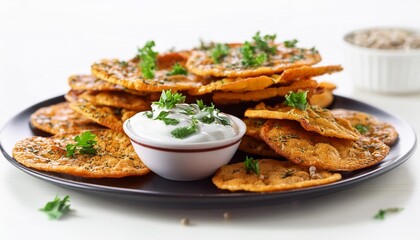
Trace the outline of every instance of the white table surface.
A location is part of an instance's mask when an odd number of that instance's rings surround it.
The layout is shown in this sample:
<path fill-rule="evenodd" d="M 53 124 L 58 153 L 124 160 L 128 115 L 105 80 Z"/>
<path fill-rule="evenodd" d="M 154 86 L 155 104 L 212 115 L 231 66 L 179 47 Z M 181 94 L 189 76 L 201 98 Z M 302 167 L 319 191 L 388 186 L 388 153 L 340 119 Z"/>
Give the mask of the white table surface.
<path fill-rule="evenodd" d="M 174 46 L 179 49 L 196 46 L 199 39 L 230 42 L 247 40 L 258 30 L 265 34 L 277 33 L 279 39 L 299 38 L 301 46 L 317 46 L 323 57 L 322 64 L 343 64 L 341 38 L 344 33 L 355 28 L 375 26 L 389 26 L 420 27 L 420 1 L 391 0 L 375 1 L 309 1 L 223 1 L 219 0 L 190 2 L 186 1 L 49 1 L 11 1 L 0 0 L 0 99 L 1 107 L 0 126 L 4 125 L 14 115 L 33 104 L 64 93 L 69 89 L 66 80 L 69 75 L 79 73 L 89 73 L 91 63 L 101 58 L 131 58 L 136 52 L 136 48 L 148 40 L 155 40 L 160 51 L 166 50 Z M 10 164 L 4 157 L 0 155 L 0 239 L 240 239 L 379 239 L 420 239 L 418 225 L 420 210 L 419 163 L 420 154 L 418 150 L 407 162 L 390 172 L 356 187 L 317 198 L 268 206 L 240 209 L 173 209 L 142 206 L 142 202 L 115 199 L 60 187 L 27 175 Z M 385 110 L 403 119 L 412 125 L 418 136 L 420 132 L 420 94 L 396 96 L 380 95 L 354 89 L 345 70 L 340 73 L 323 77 L 339 85 L 336 93 L 357 99 Z M 71 196 L 71 208 L 75 210 L 68 216 L 58 221 L 51 221 L 37 210 L 57 194 L 63 196 L 67 194 Z M 373 216 L 379 208 L 398 207 L 405 208 L 402 212 L 388 217 L 383 221 L 374 220 Z M 192 226 L 182 226 L 180 219 L 188 216 Z M 232 217 L 228 222 L 223 219 L 224 211 L 229 211 Z"/>

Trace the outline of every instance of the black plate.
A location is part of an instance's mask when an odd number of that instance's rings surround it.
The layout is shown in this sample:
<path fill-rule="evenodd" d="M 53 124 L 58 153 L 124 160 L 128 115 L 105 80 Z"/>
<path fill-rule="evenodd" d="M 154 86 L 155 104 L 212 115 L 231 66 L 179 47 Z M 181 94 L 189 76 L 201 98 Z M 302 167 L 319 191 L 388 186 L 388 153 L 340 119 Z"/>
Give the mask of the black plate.
<path fill-rule="evenodd" d="M 361 102 L 346 97 L 336 96 L 332 108 L 344 108 L 362 111 L 372 114 L 381 120 L 393 124 L 399 133 L 399 138 L 392 147 L 389 155 L 383 161 L 376 165 L 362 170 L 343 173 L 343 179 L 337 182 L 321 186 L 280 192 L 266 193 L 232 192 L 219 190 L 211 183 L 211 179 L 191 182 L 181 182 L 166 180 L 152 173 L 142 177 L 128 177 L 120 179 L 91 179 L 34 170 L 22 165 L 12 158 L 12 148 L 17 141 L 30 136 L 44 134 L 31 128 L 29 122 L 30 114 L 39 108 L 64 101 L 63 95 L 39 103 L 26 109 L 11 119 L 4 127 L 0 135 L 0 147 L 5 157 L 17 168 L 35 177 L 63 186 L 95 193 L 102 193 L 108 196 L 117 196 L 139 200 L 145 203 L 162 204 L 178 204 L 210 207 L 217 206 L 239 205 L 258 203 L 277 203 L 288 200 L 304 198 L 327 194 L 354 186 L 392 170 L 404 162 L 414 153 L 416 146 L 416 136 L 411 126 L 402 120 L 379 109 Z M 232 161 L 243 161 L 243 156 L 239 151 Z"/>

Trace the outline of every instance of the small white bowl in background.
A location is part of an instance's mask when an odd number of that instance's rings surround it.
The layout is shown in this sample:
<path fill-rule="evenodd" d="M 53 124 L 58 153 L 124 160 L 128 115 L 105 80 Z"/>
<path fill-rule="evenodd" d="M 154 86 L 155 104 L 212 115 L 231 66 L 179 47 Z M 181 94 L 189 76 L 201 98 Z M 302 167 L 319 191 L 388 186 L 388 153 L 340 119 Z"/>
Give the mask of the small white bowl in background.
<path fill-rule="evenodd" d="M 244 134 L 246 130 L 246 124 L 240 119 L 231 115 L 228 115 L 238 128 L 238 134 L 230 138 L 215 141 L 198 143 L 160 142 L 137 135 L 134 131 L 129 119 L 123 123 L 124 131 L 128 135 L 137 154 L 147 167 L 160 176 L 169 180 L 184 181 L 191 181 L 203 179 L 212 175 L 222 166 L 228 164 L 237 150 Z"/>
<path fill-rule="evenodd" d="M 396 49 L 387 49 L 362 46 L 357 43 L 353 43 L 355 34 L 363 33 L 368 31 L 377 30 L 385 31 L 392 30 L 397 30 L 406 31 L 415 34 L 420 34 L 420 32 L 398 28 L 373 28 L 371 29 L 363 29 L 350 32 L 344 36 L 344 58 L 345 62 L 344 67 L 355 87 L 362 89 L 380 93 L 400 94 L 420 92 L 420 48 L 412 49 L 414 48 L 404 47 Z"/>

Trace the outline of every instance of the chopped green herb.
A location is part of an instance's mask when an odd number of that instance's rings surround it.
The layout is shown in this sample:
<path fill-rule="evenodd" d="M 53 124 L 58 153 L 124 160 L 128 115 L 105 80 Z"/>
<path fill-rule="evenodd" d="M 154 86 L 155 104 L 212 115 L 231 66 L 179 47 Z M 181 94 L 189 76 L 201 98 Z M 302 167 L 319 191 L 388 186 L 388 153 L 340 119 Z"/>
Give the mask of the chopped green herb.
<path fill-rule="evenodd" d="M 95 155 L 98 151 L 92 147 L 97 143 L 96 139 L 95 141 L 96 135 L 91 133 L 91 131 L 86 131 L 79 135 L 74 138 L 74 140 L 78 143 L 74 144 L 67 144 L 66 147 L 67 154 L 65 155 L 68 157 L 73 157 L 76 153 L 77 149 L 78 150 L 80 154 L 86 154 Z"/>
<path fill-rule="evenodd" d="M 307 92 L 309 91 L 300 91 L 298 92 L 289 92 L 289 94 L 285 95 L 285 99 L 286 99 L 284 103 L 285 104 L 292 107 L 297 108 L 301 110 L 306 110 L 307 106 L 308 106 L 307 97 Z"/>
<path fill-rule="evenodd" d="M 255 47 L 250 44 L 247 40 L 241 48 L 240 51 L 242 55 L 242 64 L 245 66 L 251 67 L 256 66 L 261 66 L 267 59 L 267 55 L 266 53 L 262 53 L 256 56 L 256 51 Z"/>
<path fill-rule="evenodd" d="M 357 130 L 359 130 L 357 131 L 361 134 L 367 133 L 365 132 L 369 131 L 369 127 L 365 125 L 362 124 L 358 124 L 353 127 Z"/>
<path fill-rule="evenodd" d="M 253 172 L 258 176 L 260 175 L 260 171 L 259 167 L 258 160 L 255 160 L 251 157 L 246 156 L 246 158 L 244 162 L 245 168 L 247 173 L 252 172 Z"/>
<path fill-rule="evenodd" d="M 184 103 L 186 97 L 179 93 L 172 93 L 171 90 L 166 90 L 168 91 L 163 90 L 161 94 L 160 98 L 158 102 L 153 102 L 153 104 L 155 104 L 162 108 L 164 108 L 168 109 L 173 108 L 176 104 L 180 103 Z"/>
<path fill-rule="evenodd" d="M 196 109 L 192 107 L 188 106 L 186 107 L 180 107 L 181 110 L 180 113 L 186 115 L 192 115 L 196 114 Z"/>
<path fill-rule="evenodd" d="M 199 47 L 197 48 L 200 50 L 209 50 L 215 47 L 216 44 L 213 42 L 209 42 L 207 43 L 201 39 L 199 39 L 200 43 Z"/>
<path fill-rule="evenodd" d="M 138 56 L 140 60 L 139 66 L 140 66 L 142 72 L 144 77 L 148 79 L 150 79 L 154 77 L 155 71 L 157 66 L 156 65 L 157 57 L 158 53 L 154 51 L 153 51 L 152 47 L 156 46 L 154 41 L 149 41 L 142 47 L 144 48 L 138 48 Z"/>
<path fill-rule="evenodd" d="M 316 54 L 320 52 L 314 47 L 313 47 L 310 49 L 311 53 Z"/>
<path fill-rule="evenodd" d="M 294 40 L 288 40 L 284 41 L 284 46 L 287 48 L 295 48 L 297 43 L 298 43 L 298 40 L 296 39 L 292 39 Z"/>
<path fill-rule="evenodd" d="M 300 55 L 302 54 L 298 55 L 294 55 L 288 60 L 292 63 L 294 63 L 296 61 L 304 59 L 304 55 Z"/>
<path fill-rule="evenodd" d="M 197 100 L 197 104 L 199 108 L 201 111 L 206 113 L 205 115 L 201 116 L 198 120 L 204 123 L 210 124 L 216 121 L 218 123 L 224 125 L 230 125 L 230 122 L 229 118 L 223 116 L 219 116 L 220 110 L 216 108 L 212 102 L 211 106 L 207 106 L 204 104 L 202 100 Z"/>
<path fill-rule="evenodd" d="M 211 51 L 211 56 L 214 62 L 216 63 L 220 63 L 223 58 L 228 55 L 229 51 L 229 47 L 227 45 L 218 43 Z"/>
<path fill-rule="evenodd" d="M 255 43 L 256 48 L 266 53 L 267 54 L 272 55 L 276 54 L 277 50 L 277 47 L 275 46 L 269 46 L 269 41 L 273 42 L 276 38 L 276 34 L 272 35 L 266 35 L 263 37 L 260 36 L 260 32 L 257 32 L 253 37 L 253 39 Z"/>
<path fill-rule="evenodd" d="M 188 73 L 186 69 L 187 68 L 185 68 L 177 62 L 178 63 L 175 63 L 172 67 L 171 71 L 166 74 L 167 76 L 180 75 L 187 75 Z"/>
<path fill-rule="evenodd" d="M 144 113 L 148 118 L 152 118 L 153 116 L 153 112 L 151 111 L 147 111 Z"/>
<path fill-rule="evenodd" d="M 206 106 L 203 101 L 202 99 L 198 99 L 200 100 L 196 100 L 196 102 L 200 110 L 201 110 L 206 107 Z"/>
<path fill-rule="evenodd" d="M 167 117 L 169 114 L 169 112 L 165 111 L 161 111 L 157 117 L 156 116 L 155 120 L 159 120 L 163 121 L 166 125 L 177 125 L 179 122 L 179 120 L 171 118 L 167 118 Z"/>
<path fill-rule="evenodd" d="M 53 201 L 48 202 L 43 208 L 39 209 L 40 211 L 44 212 L 48 215 L 49 219 L 58 219 L 68 212 L 70 211 L 69 197 L 67 194 L 62 200 L 57 196 L 55 197 Z"/>
<path fill-rule="evenodd" d="M 198 130 L 196 123 L 197 125 L 197 121 L 194 117 L 192 120 L 192 124 L 189 126 L 185 127 L 181 127 L 177 128 L 170 132 L 173 137 L 182 139 L 187 137 L 197 132 Z"/>
<path fill-rule="evenodd" d="M 380 209 L 376 215 L 374 217 L 375 219 L 384 220 L 385 218 L 386 214 L 391 213 L 395 213 L 399 212 L 403 210 L 403 208 L 388 208 L 386 209 Z"/>
<path fill-rule="evenodd" d="M 124 67 L 128 66 L 128 63 L 125 61 L 120 61 L 119 64 Z"/>

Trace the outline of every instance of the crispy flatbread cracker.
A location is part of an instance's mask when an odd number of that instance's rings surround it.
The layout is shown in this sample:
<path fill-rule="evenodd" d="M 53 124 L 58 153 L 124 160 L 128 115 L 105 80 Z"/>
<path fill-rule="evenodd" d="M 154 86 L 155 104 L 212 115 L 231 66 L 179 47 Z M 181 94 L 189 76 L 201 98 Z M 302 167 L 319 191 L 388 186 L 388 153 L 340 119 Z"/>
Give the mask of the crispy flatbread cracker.
<path fill-rule="evenodd" d="M 379 140 L 362 136 L 357 140 L 352 140 L 335 138 L 322 136 L 314 132 L 307 131 L 300 126 L 298 122 L 286 120 L 268 120 L 263 126 L 261 130 L 261 137 L 276 153 L 297 164 L 304 166 L 314 166 L 321 169 L 336 171 L 352 171 L 368 167 L 376 164 L 384 159 L 388 155 L 390 148 Z"/>
<path fill-rule="evenodd" d="M 67 132 L 73 132 L 77 131 L 86 130 L 102 129 L 103 127 L 97 124 L 89 119 L 85 117 L 81 114 L 71 109 L 68 102 L 59 103 L 41 108 L 34 112 L 30 117 L 30 122 L 32 126 L 43 131 L 51 134 L 55 134 Z"/>
<path fill-rule="evenodd" d="M 123 123 L 127 116 L 136 113 L 135 111 L 129 111 L 124 109 L 108 107 L 109 106 L 96 106 L 89 102 L 83 102 L 77 101 L 79 102 L 71 102 L 70 107 L 75 111 L 80 113 L 89 119 L 103 126 L 107 127 L 111 129 L 119 132 L 123 132 Z"/>
<path fill-rule="evenodd" d="M 343 109 L 335 109 L 331 110 L 332 115 L 342 118 L 347 119 L 353 127 L 357 128 L 361 128 L 359 131 L 362 135 L 373 138 L 377 138 L 386 144 L 386 145 L 391 146 L 395 142 L 398 137 L 398 133 L 396 129 L 390 124 L 381 121 L 376 118 L 370 114 L 358 111 Z"/>
<path fill-rule="evenodd" d="M 123 91 L 124 89 L 122 86 L 110 83 L 106 81 L 97 78 L 91 75 L 73 75 L 68 78 L 68 83 L 71 89 L 76 90 L 82 90 L 103 91 Z"/>
<path fill-rule="evenodd" d="M 209 83 L 198 88 L 189 91 L 188 93 L 192 95 L 200 95 L 213 92 L 214 91 L 225 91 L 240 92 L 261 90 L 266 88 L 274 84 L 282 83 L 284 84 L 292 81 L 296 81 L 305 79 L 309 79 L 312 77 L 321 75 L 326 74 L 330 74 L 334 72 L 341 71 L 342 67 L 338 65 L 331 66 L 322 66 L 320 67 L 304 66 L 296 68 L 287 69 L 282 72 L 280 76 L 276 74 L 271 76 L 260 76 L 241 78 L 224 78 L 220 80 L 212 81 Z"/>
<path fill-rule="evenodd" d="M 270 159 L 259 159 L 258 163 L 260 171 L 260 177 L 253 173 L 247 173 L 243 162 L 222 166 L 216 173 L 212 180 L 213 182 L 218 188 L 233 191 L 269 192 L 303 188 L 321 185 L 335 182 L 341 179 L 341 175 L 338 173 L 333 173 L 323 170 L 319 170 L 314 173 L 310 172 L 309 167 L 300 166 L 287 161 L 281 161 Z"/>
<path fill-rule="evenodd" d="M 88 101 L 95 105 L 101 105 L 119 108 L 123 108 L 128 110 L 137 111 L 142 111 L 149 110 L 150 108 L 151 101 L 150 101 L 144 97 L 134 95 L 124 92 L 109 91 L 103 92 L 86 91 L 77 97 Z"/>
<path fill-rule="evenodd" d="M 154 78 L 150 79 L 144 78 L 140 68 L 138 66 L 138 62 L 134 60 L 122 63 L 121 61 L 115 59 L 111 60 L 104 59 L 104 60 L 95 63 L 91 66 L 91 70 L 94 76 L 111 83 L 117 84 L 129 89 L 145 92 L 160 92 L 163 90 L 167 90 L 171 89 L 174 91 L 188 90 L 202 86 L 202 79 L 190 74 L 186 75 L 187 76 L 182 75 L 166 76 L 170 69 L 162 69 L 156 70 Z"/>
<path fill-rule="evenodd" d="M 109 130 L 96 130 L 91 132 L 96 135 L 97 144 L 93 145 L 97 151 L 96 155 L 81 154 L 77 154 L 72 157 L 66 157 L 66 145 L 75 143 L 74 138 L 82 132 L 60 134 L 50 137 L 41 137 L 35 136 L 17 142 L 13 149 L 13 157 L 19 162 L 25 166 L 39 170 L 46 171 L 63 173 L 81 177 L 96 178 L 119 178 L 127 176 L 137 176 L 149 173 L 150 171 L 139 158 L 135 152 L 128 137 L 124 134 Z"/>
<path fill-rule="evenodd" d="M 211 82 L 198 88 L 187 91 L 191 95 L 201 95 L 205 94 L 210 93 L 217 90 L 224 91 L 241 92 L 248 91 L 252 91 L 264 89 L 274 84 L 275 78 L 279 77 L 280 76 L 276 75 L 271 76 L 260 76 L 244 78 L 224 78 L 220 80 L 211 81 Z"/>
<path fill-rule="evenodd" d="M 295 92 L 299 90 L 308 91 L 308 96 L 314 93 L 318 85 L 317 80 L 302 80 L 291 83 L 290 85 L 284 86 L 275 87 L 271 87 L 261 90 L 242 92 L 214 92 L 213 97 L 214 103 L 221 104 L 232 104 L 242 102 L 252 101 L 257 102 L 268 99 L 276 97 L 284 96 L 291 91 Z"/>
<path fill-rule="evenodd" d="M 317 67 L 309 66 L 303 66 L 296 68 L 287 69 L 283 71 L 283 72 L 278 79 L 278 82 L 285 82 L 296 81 L 305 79 L 309 79 L 313 77 L 322 75 L 327 74 L 332 74 L 332 73 L 341 71 L 344 69 L 339 65 L 330 65 L 328 66 L 321 66 Z"/>
<path fill-rule="evenodd" d="M 255 138 L 245 135 L 244 135 L 239 146 L 239 149 L 244 152 L 249 154 L 258 155 L 263 157 L 276 158 L 282 158 L 282 156 L 281 156 L 272 150 L 264 141 L 255 139 Z"/>
<path fill-rule="evenodd" d="M 259 140 L 261 139 L 260 136 L 260 130 L 264 123 L 265 123 L 266 119 L 254 118 L 244 118 L 242 119 L 246 126 L 246 131 L 245 135 L 252 137 Z"/>
<path fill-rule="evenodd" d="M 267 106 L 263 103 L 259 103 L 255 109 L 249 109 L 245 111 L 244 117 L 270 119 L 284 119 L 298 121 L 302 126 L 302 127 L 308 131 L 314 131 L 324 136 L 341 138 L 353 140 L 358 140 L 361 136 L 357 130 L 353 128 L 347 120 L 336 117 L 327 109 L 309 105 L 306 110 L 302 110 L 281 104 L 274 107 Z"/>
<path fill-rule="evenodd" d="M 229 54 L 219 63 L 214 62 L 211 57 L 211 50 L 205 51 L 193 51 L 186 64 L 187 69 L 194 74 L 206 77 L 210 76 L 217 77 L 249 77 L 265 75 L 271 75 L 282 72 L 287 69 L 294 68 L 306 65 L 312 65 L 321 61 L 321 57 L 319 53 L 308 49 L 294 48 L 285 48 L 281 45 L 277 45 L 277 51 L 275 55 L 270 56 L 268 60 L 262 66 L 254 67 L 244 66 L 242 62 L 242 54 L 240 51 L 242 44 L 231 44 Z"/>

